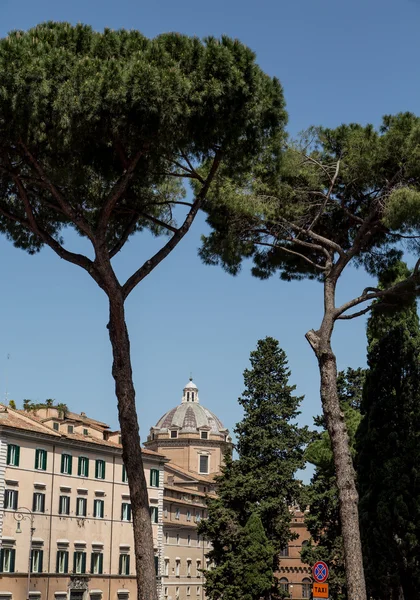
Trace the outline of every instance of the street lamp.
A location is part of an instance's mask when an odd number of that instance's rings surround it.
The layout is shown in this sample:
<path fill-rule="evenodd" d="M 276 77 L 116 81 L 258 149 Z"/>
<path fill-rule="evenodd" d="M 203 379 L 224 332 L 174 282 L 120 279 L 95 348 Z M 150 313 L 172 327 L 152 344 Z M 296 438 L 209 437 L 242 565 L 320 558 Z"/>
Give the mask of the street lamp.
<path fill-rule="evenodd" d="M 19 507 L 14 514 L 14 517 L 17 522 L 16 531 L 17 534 L 22 533 L 21 526 L 21 521 L 26 520 L 30 520 L 30 532 L 29 549 L 28 566 L 27 589 L 27 594 L 26 598 L 29 600 L 30 585 L 31 567 L 32 541 L 35 530 L 34 523 L 34 516 L 33 512 L 29 509 L 25 507 Z"/>

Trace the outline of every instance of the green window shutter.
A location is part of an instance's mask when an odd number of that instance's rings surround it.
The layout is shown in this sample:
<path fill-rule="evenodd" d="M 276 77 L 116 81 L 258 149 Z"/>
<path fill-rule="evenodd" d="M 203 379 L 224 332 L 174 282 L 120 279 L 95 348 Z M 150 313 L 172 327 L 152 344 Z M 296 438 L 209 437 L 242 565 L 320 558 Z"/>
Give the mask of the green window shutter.
<path fill-rule="evenodd" d="M 67 550 L 65 553 L 65 573 L 68 573 L 69 555 L 69 553 Z"/>
<path fill-rule="evenodd" d="M 126 568 L 126 573 L 124 574 L 129 575 L 130 573 L 130 555 L 127 555 Z"/>
<path fill-rule="evenodd" d="M 68 474 L 71 475 L 72 473 L 72 461 L 73 457 L 69 455 L 69 467 Z"/>
<path fill-rule="evenodd" d="M 88 477 L 89 475 L 89 459 L 87 458 L 85 458 L 84 463 L 85 467 L 84 469 L 84 473 L 83 473 L 85 477 Z"/>
<path fill-rule="evenodd" d="M 11 553 L 10 572 L 13 573 L 15 572 L 15 553 L 16 553 L 15 549 L 12 549 L 11 552 Z"/>
<path fill-rule="evenodd" d="M 77 559 L 76 561 L 77 553 L 78 552 L 74 552 L 73 559 L 73 573 L 76 573 L 76 567 Z"/>
<path fill-rule="evenodd" d="M 39 552 L 40 556 L 39 561 L 39 572 L 42 573 L 43 571 L 43 550 L 40 550 Z"/>
<path fill-rule="evenodd" d="M 104 518 L 104 501 L 101 501 L 100 504 L 100 514 L 101 518 Z"/>
<path fill-rule="evenodd" d="M 123 465 L 122 468 L 122 480 L 123 482 L 127 482 L 127 473 L 125 465 Z"/>
<path fill-rule="evenodd" d="M 95 463 L 95 478 L 98 478 L 98 460 L 96 460 Z"/>
<path fill-rule="evenodd" d="M 124 502 L 121 506 L 121 521 L 123 520 L 124 512 Z"/>
<path fill-rule="evenodd" d="M 122 560 L 123 558 L 121 554 L 120 553 L 119 560 L 119 574 L 122 575 Z"/>
<path fill-rule="evenodd" d="M 86 554 L 84 551 L 82 554 L 82 573 L 86 573 Z"/>
<path fill-rule="evenodd" d="M 11 463 L 11 446 L 12 445 L 8 444 L 7 449 L 7 465 L 10 465 Z"/>
<path fill-rule="evenodd" d="M 20 460 L 20 446 L 16 446 L 16 455 L 15 466 L 19 466 Z"/>
<path fill-rule="evenodd" d="M 32 511 L 35 512 L 36 508 L 36 493 L 34 493 L 33 496 Z"/>
<path fill-rule="evenodd" d="M 93 553 L 91 553 L 91 564 L 90 571 L 93 575 L 94 571 L 94 560 L 95 554 Z"/>
<path fill-rule="evenodd" d="M 128 520 L 131 521 L 132 516 L 131 505 L 130 503 L 128 506 Z"/>
<path fill-rule="evenodd" d="M 4 555 L 4 549 L 0 549 L 0 573 L 4 572 L 3 571 Z M 120 558 L 121 560 L 121 555 Z"/>
<path fill-rule="evenodd" d="M 45 451 L 42 451 L 42 469 L 45 470 L 47 469 L 47 451 L 43 450 Z"/>
<path fill-rule="evenodd" d="M 39 451 L 40 453 L 39 449 L 36 449 L 35 454 L 35 463 L 34 468 L 37 469 L 38 469 L 39 461 Z"/>
<path fill-rule="evenodd" d="M 59 561 L 60 553 L 61 552 L 57 551 L 56 556 L 56 573 L 59 573 Z"/>
<path fill-rule="evenodd" d="M 80 456 L 78 459 L 78 475 L 79 477 L 82 473 L 82 459 Z"/>
<path fill-rule="evenodd" d="M 63 453 L 61 456 L 61 473 L 64 473 L 65 455 Z"/>
<path fill-rule="evenodd" d="M 105 461 L 101 461 L 102 463 L 102 479 L 105 479 L 105 469 L 106 465 Z"/>
<path fill-rule="evenodd" d="M 99 558 L 99 574 L 103 574 L 103 555 L 104 554 L 100 553 Z"/>

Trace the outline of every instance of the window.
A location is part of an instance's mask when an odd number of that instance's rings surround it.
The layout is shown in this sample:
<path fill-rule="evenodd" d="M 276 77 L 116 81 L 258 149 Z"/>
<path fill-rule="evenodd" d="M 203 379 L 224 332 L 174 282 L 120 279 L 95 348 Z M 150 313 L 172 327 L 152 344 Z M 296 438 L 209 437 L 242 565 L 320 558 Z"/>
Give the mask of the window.
<path fill-rule="evenodd" d="M 33 495 L 33 501 L 32 508 L 33 512 L 44 513 L 45 511 L 45 494 L 36 492 Z"/>
<path fill-rule="evenodd" d="M 20 454 L 20 447 L 17 445 L 12 444 L 8 444 L 7 449 L 7 465 L 14 466 L 19 466 Z"/>
<path fill-rule="evenodd" d="M 59 514 L 62 515 L 69 515 L 70 513 L 70 496 L 65 496 L 63 495 L 59 497 Z"/>
<path fill-rule="evenodd" d="M 61 459 L 61 473 L 71 475 L 72 473 L 72 456 L 68 454 L 62 454 Z"/>
<path fill-rule="evenodd" d="M 159 487 L 159 470 L 155 469 L 151 469 L 150 472 L 150 486 L 153 487 Z"/>
<path fill-rule="evenodd" d="M 96 499 L 94 500 L 93 509 L 93 517 L 96 518 L 104 518 L 104 501 L 100 499 Z"/>
<path fill-rule="evenodd" d="M 165 506 L 163 510 L 163 514 L 164 518 L 167 518 L 168 516 L 168 510 L 166 506 Z"/>
<path fill-rule="evenodd" d="M 186 512 L 186 519 L 187 521 L 191 521 L 191 511 L 188 509 Z"/>
<path fill-rule="evenodd" d="M 57 550 L 56 565 L 56 572 L 62 574 L 64 574 L 68 573 L 69 552 L 64 550 L 59 550 L 58 552 Z"/>
<path fill-rule="evenodd" d="M 210 560 L 208 559 L 206 559 L 206 570 L 209 570 L 210 566 Z"/>
<path fill-rule="evenodd" d="M 72 425 L 68 425 L 67 427 L 67 431 L 69 434 L 73 434 L 74 432 L 74 426 Z"/>
<path fill-rule="evenodd" d="M 156 554 L 154 557 L 155 568 L 155 572 L 157 576 L 159 573 L 159 558 Z"/>
<path fill-rule="evenodd" d="M 168 596 L 168 587 L 164 587 L 164 596 Z"/>
<path fill-rule="evenodd" d="M 201 592 L 200 586 L 197 586 L 196 595 L 199 596 Z"/>
<path fill-rule="evenodd" d="M 197 560 L 196 563 L 196 568 L 197 574 L 196 572 L 197 577 L 198 577 L 202 576 L 200 575 L 201 565 L 201 560 Z"/>
<path fill-rule="evenodd" d="M 164 574 L 165 576 L 169 576 L 169 566 L 170 562 L 169 559 L 165 558 L 164 563 Z"/>
<path fill-rule="evenodd" d="M 150 507 L 150 511 L 151 519 L 152 523 L 158 523 L 158 507 Z"/>
<path fill-rule="evenodd" d="M 200 455 L 199 460 L 199 472 L 205 474 L 209 473 L 208 472 L 209 460 L 209 456 L 207 455 Z"/>
<path fill-rule="evenodd" d="M 191 542 L 191 535 L 188 535 L 187 538 L 187 545 L 190 546 Z"/>
<path fill-rule="evenodd" d="M 89 476 L 89 460 L 87 457 L 79 456 L 78 461 L 78 476 L 87 477 Z"/>
<path fill-rule="evenodd" d="M 94 574 L 99 575 L 103 573 L 103 553 L 101 552 L 92 552 L 91 557 L 91 573 Z"/>
<path fill-rule="evenodd" d="M 178 559 L 176 559 L 175 564 L 175 575 L 176 577 L 180 577 L 180 560 Z"/>
<path fill-rule="evenodd" d="M 128 478 L 127 471 L 125 465 L 123 465 L 122 468 L 122 481 L 123 483 L 127 483 L 128 482 Z"/>
<path fill-rule="evenodd" d="M 280 578 L 279 582 L 279 586 L 280 590 L 285 592 L 288 593 L 289 591 L 289 584 L 288 579 L 283 577 L 284 578 Z"/>
<path fill-rule="evenodd" d="M 165 543 L 168 544 L 169 540 L 169 536 L 168 532 L 165 532 Z"/>
<path fill-rule="evenodd" d="M 78 497 L 76 500 L 76 516 L 79 516 L 86 517 L 87 511 L 87 499 Z"/>
<path fill-rule="evenodd" d="M 178 437 L 178 431 L 176 430 L 171 430 L 170 433 L 170 437 L 173 439 Z"/>
<path fill-rule="evenodd" d="M 188 596 L 192 595 L 190 593 L 190 586 L 187 586 L 186 593 L 187 597 Z"/>
<path fill-rule="evenodd" d="M 131 521 L 131 504 L 129 503 L 122 503 L 121 510 L 121 520 L 124 521 Z"/>
<path fill-rule="evenodd" d="M 287 546 L 282 549 L 281 549 L 279 554 L 281 558 L 282 557 L 288 557 L 289 555 L 289 547 Z"/>
<path fill-rule="evenodd" d="M 187 559 L 187 577 L 191 577 L 191 560 L 189 559 Z"/>
<path fill-rule="evenodd" d="M 97 459 L 95 465 L 95 478 L 98 479 L 105 479 L 105 460 L 101 460 Z"/>
<path fill-rule="evenodd" d="M 88 429 L 84 428 L 83 430 L 83 434 L 84 436 L 88 436 L 89 432 Z"/>
<path fill-rule="evenodd" d="M 47 454 L 46 450 L 42 449 L 36 449 L 35 454 L 35 463 L 34 468 L 38 470 L 43 470 L 45 471 L 47 467 Z"/>
<path fill-rule="evenodd" d="M 128 554 L 120 554 L 119 559 L 119 574 L 122 575 L 129 575 L 130 573 L 130 555 Z"/>
<path fill-rule="evenodd" d="M 82 551 L 75 551 L 74 553 L 73 566 L 73 573 L 78 574 L 82 574 L 86 573 L 86 552 Z"/>
<path fill-rule="evenodd" d="M 34 573 L 42 573 L 43 567 L 43 550 L 39 549 L 32 549 L 31 554 L 31 572 Z"/>
<path fill-rule="evenodd" d="M 195 397 L 195 392 L 192 392 L 192 400 L 194 403 Z"/>
<path fill-rule="evenodd" d="M 53 422 L 53 428 L 55 431 L 59 431 L 59 423 L 55 422 Z"/>
<path fill-rule="evenodd" d="M 179 587 L 176 587 L 176 594 L 175 592 L 176 598 L 179 598 Z"/>
<path fill-rule="evenodd" d="M 302 598 L 308 599 L 311 598 L 311 590 L 312 586 L 311 581 L 309 578 L 304 578 L 302 581 Z"/>
<path fill-rule="evenodd" d="M 4 509 L 16 510 L 18 506 L 18 491 L 16 490 L 12 490 L 6 489 L 4 493 Z"/>
<path fill-rule="evenodd" d="M 178 533 L 176 536 L 176 542 L 178 546 L 180 542 L 180 537 Z"/>
<path fill-rule="evenodd" d="M 15 549 L 9 548 L 2 548 L 0 551 L 0 572 L 5 573 L 15 573 Z"/>
<path fill-rule="evenodd" d="M 201 516 L 199 511 L 196 511 L 195 516 L 195 522 L 198 522 L 198 524 L 201 520 Z"/>
<path fill-rule="evenodd" d="M 207 440 L 208 438 L 208 432 L 206 431 L 201 431 L 201 439 Z"/>
<path fill-rule="evenodd" d="M 180 518 L 180 509 L 178 506 L 175 511 L 175 519 L 179 520 Z"/>

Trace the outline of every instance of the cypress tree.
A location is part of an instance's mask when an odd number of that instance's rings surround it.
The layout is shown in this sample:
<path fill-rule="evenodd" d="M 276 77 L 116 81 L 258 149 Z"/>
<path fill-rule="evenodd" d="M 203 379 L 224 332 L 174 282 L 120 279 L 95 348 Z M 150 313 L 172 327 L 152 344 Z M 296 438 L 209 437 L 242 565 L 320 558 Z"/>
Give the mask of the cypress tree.
<path fill-rule="evenodd" d="M 207 578 L 206 589 L 209 598 L 215 599 L 220 597 L 232 574 L 234 556 L 238 556 L 237 548 L 240 544 L 243 528 L 254 512 L 259 516 L 268 539 L 272 546 L 271 573 L 276 572 L 278 565 L 278 553 L 295 537 L 290 528 L 292 507 L 301 503 L 303 488 L 295 476 L 297 470 L 304 467 L 304 449 L 310 437 L 307 427 L 299 427 L 296 422 L 302 397 L 294 396 L 295 387 L 289 384 L 290 371 L 288 367 L 286 355 L 275 339 L 268 337 L 259 341 L 256 349 L 250 356 L 251 368 L 244 371 L 245 390 L 239 401 L 244 411 L 243 420 L 234 428 L 237 439 L 236 449 L 239 457 L 233 461 L 228 455 L 222 474 L 218 479 L 218 499 L 208 499 L 209 519 L 201 525 L 201 533 L 211 541 L 213 547 L 209 555 L 215 566 L 214 572 Z M 282 595 L 274 584 L 271 595 Z"/>
<path fill-rule="evenodd" d="M 369 350 L 368 355 L 369 372 L 366 379 L 362 402 L 363 418 L 357 436 L 357 465 L 360 499 L 360 518 L 367 584 L 370 595 L 376 600 L 395 599 L 413 600 L 419 597 L 420 575 L 420 333 L 416 302 L 413 300 L 396 313 L 386 311 L 379 305 L 369 320 L 368 329 Z M 398 280 L 407 274 L 407 268 L 400 262 L 386 277 L 392 276 Z"/>

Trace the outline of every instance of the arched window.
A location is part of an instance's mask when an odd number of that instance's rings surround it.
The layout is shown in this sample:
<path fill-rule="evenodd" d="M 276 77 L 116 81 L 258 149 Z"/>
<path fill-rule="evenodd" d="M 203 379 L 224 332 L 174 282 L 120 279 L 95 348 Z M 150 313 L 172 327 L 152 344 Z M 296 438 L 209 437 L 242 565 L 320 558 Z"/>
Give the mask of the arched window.
<path fill-rule="evenodd" d="M 280 591 L 289 592 L 289 583 L 287 578 L 283 577 L 279 579 L 279 585 Z"/>
<path fill-rule="evenodd" d="M 312 588 L 311 580 L 308 578 L 304 578 L 302 581 L 302 598 L 307 599 L 311 598 L 311 586 Z"/>

